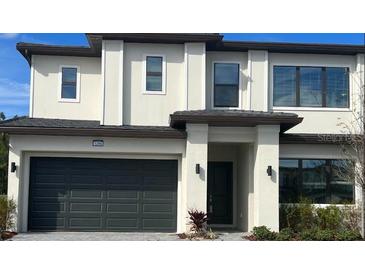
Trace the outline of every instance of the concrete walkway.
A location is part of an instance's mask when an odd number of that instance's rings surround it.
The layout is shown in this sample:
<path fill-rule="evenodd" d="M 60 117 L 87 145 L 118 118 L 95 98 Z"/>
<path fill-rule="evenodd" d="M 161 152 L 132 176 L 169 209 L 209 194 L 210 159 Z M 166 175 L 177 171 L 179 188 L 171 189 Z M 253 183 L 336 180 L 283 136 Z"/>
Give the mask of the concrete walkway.
<path fill-rule="evenodd" d="M 11 241 L 181 241 L 176 234 L 170 233 L 142 233 L 102 232 L 29 232 L 27 233 L 21 233 L 12 238 Z M 244 240 L 242 237 L 244 233 L 240 232 L 215 232 L 220 237 L 215 241 L 240 241 Z"/>

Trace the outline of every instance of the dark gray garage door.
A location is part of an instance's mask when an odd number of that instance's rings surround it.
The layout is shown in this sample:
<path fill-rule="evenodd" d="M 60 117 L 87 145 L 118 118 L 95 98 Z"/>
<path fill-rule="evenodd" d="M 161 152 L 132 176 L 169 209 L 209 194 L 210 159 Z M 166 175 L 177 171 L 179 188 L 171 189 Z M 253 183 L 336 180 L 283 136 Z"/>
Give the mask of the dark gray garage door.
<path fill-rule="evenodd" d="M 160 231 L 176 232 L 177 195 L 177 161 L 169 160 L 103 159 L 79 158 L 38 158 L 31 158 L 31 167 L 29 201 L 29 230 L 52 230 L 75 231 Z"/>

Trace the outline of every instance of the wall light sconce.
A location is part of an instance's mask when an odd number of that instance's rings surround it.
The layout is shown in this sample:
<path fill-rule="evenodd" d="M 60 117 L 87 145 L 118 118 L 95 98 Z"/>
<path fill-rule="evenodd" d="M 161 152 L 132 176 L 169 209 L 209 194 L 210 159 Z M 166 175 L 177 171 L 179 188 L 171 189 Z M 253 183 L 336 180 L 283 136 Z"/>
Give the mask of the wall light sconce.
<path fill-rule="evenodd" d="M 14 173 L 16 171 L 17 167 L 15 163 L 16 162 L 11 162 L 11 173 Z"/>
<path fill-rule="evenodd" d="M 200 164 L 196 164 L 195 170 L 196 174 L 200 174 Z"/>
<path fill-rule="evenodd" d="M 267 169 L 267 174 L 268 176 L 272 176 L 272 166 L 268 166 Z"/>

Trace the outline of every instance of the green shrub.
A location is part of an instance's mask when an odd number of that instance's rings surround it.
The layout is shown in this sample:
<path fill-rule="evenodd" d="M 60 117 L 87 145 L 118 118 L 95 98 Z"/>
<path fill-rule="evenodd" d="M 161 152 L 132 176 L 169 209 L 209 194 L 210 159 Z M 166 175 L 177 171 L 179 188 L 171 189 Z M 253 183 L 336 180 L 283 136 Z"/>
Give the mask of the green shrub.
<path fill-rule="evenodd" d="M 288 227 L 292 229 L 295 233 L 305 229 L 310 229 L 316 226 L 317 221 L 317 217 L 315 213 L 315 208 L 311 201 L 307 199 L 303 199 L 297 204 L 284 204 L 280 206 L 280 228 L 284 228 Z"/>
<path fill-rule="evenodd" d="M 14 225 L 14 219 L 16 212 L 16 206 L 15 202 L 11 199 L 8 199 L 7 196 L 0 196 L 0 232 L 4 231 L 8 229 L 12 229 Z"/>
<path fill-rule="evenodd" d="M 295 233 L 291 230 L 293 229 L 287 228 L 283 228 L 278 234 L 277 232 L 276 239 L 278 241 L 289 241 L 294 239 L 295 237 Z"/>
<path fill-rule="evenodd" d="M 264 241 L 267 240 L 275 240 L 276 238 L 276 233 L 271 231 L 270 229 L 265 226 L 257 226 L 259 227 L 254 227 L 252 233 L 253 231 L 253 234 L 257 241 L 258 240 Z"/>
<path fill-rule="evenodd" d="M 361 221 L 361 210 L 357 207 L 352 204 L 345 204 L 342 210 L 343 216 L 344 228 L 348 230 L 359 231 L 360 231 L 361 227 L 360 225 Z"/>
<path fill-rule="evenodd" d="M 318 225 L 320 229 L 325 230 L 340 230 L 343 223 L 343 214 L 341 210 L 336 206 L 332 205 L 321 208 L 316 208 L 316 212 Z"/>
<path fill-rule="evenodd" d="M 335 236 L 336 236 L 336 240 L 341 241 L 351 241 L 362 240 L 362 237 L 359 231 L 357 230 L 351 230 L 345 229 L 347 230 L 344 230 L 337 232 Z"/>
<path fill-rule="evenodd" d="M 336 236 L 336 231 L 331 229 L 317 229 L 315 234 L 313 236 L 313 240 L 320 241 L 331 241 L 336 239 L 335 234 Z"/>
<path fill-rule="evenodd" d="M 299 239 L 305 241 L 310 241 L 314 240 L 316 234 L 318 229 L 314 228 L 310 229 L 305 229 L 299 232 L 298 235 Z"/>

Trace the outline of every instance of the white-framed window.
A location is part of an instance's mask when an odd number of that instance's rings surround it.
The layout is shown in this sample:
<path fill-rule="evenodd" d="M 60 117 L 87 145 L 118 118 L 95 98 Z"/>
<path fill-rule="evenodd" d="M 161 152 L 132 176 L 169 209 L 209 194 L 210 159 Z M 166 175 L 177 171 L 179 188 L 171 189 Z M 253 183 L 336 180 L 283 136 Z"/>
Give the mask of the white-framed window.
<path fill-rule="evenodd" d="M 156 95 L 166 94 L 166 61 L 164 55 L 156 54 L 145 54 L 143 60 L 143 78 L 142 76 L 143 82 L 143 93 L 146 94 L 158 94 Z"/>
<path fill-rule="evenodd" d="M 58 98 L 59 102 L 80 102 L 80 69 L 78 66 L 72 65 L 61 65 L 59 71 L 59 87 Z"/>
<path fill-rule="evenodd" d="M 238 109 L 241 107 L 241 96 L 240 73 L 240 62 L 235 62 L 218 61 L 213 63 L 212 74 L 212 84 L 213 88 L 212 97 L 212 104 L 213 108 Z"/>

